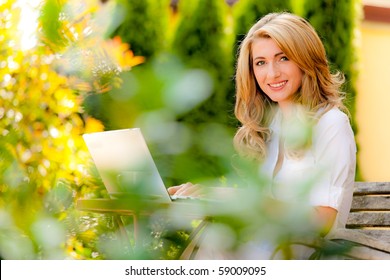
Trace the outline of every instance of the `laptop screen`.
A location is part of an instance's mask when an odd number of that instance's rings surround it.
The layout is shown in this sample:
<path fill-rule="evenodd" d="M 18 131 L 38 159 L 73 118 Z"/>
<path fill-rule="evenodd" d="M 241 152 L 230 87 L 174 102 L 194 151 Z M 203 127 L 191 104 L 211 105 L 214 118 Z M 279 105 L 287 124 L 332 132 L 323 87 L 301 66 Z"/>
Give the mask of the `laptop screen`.
<path fill-rule="evenodd" d="M 152 198 L 167 202 L 171 201 L 170 197 L 159 173 L 140 129 L 138 128 L 114 130 L 109 131 L 84 134 L 83 138 L 106 188 L 109 194 L 113 196 L 122 195 L 136 195 L 150 199 Z"/>

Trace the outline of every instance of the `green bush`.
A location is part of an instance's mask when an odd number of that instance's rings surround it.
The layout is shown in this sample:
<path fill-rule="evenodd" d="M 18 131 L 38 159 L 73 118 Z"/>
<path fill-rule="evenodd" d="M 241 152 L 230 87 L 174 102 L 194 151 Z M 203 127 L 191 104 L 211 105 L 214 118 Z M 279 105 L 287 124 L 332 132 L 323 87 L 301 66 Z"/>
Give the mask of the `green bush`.
<path fill-rule="evenodd" d="M 123 41 L 129 43 L 135 55 L 150 57 L 166 48 L 166 35 L 168 22 L 169 0 L 145 0 L 141 1 L 137 0 L 116 0 L 118 4 L 118 10 L 121 11 L 121 17 L 123 20 L 117 29 L 113 32 L 112 36 L 119 35 Z"/>
<path fill-rule="evenodd" d="M 196 1 L 179 1 L 179 15 L 180 17 L 173 41 L 172 46 L 172 51 L 176 54 L 191 68 L 198 68 L 207 70 L 214 80 L 214 90 L 212 96 L 200 106 L 196 109 L 180 117 L 183 121 L 195 124 L 197 123 L 212 122 L 226 123 L 231 112 L 231 108 L 227 102 L 230 98 L 227 89 L 232 80 L 231 58 L 229 48 L 231 47 L 226 45 L 227 36 L 225 31 L 226 21 L 226 14 L 227 4 L 222 0 L 200 0 Z"/>
<path fill-rule="evenodd" d="M 234 26 L 234 33 L 236 37 L 234 48 L 234 55 L 236 55 L 238 46 L 243 39 L 245 35 L 249 30 L 252 25 L 258 20 L 265 15 L 272 12 L 280 12 L 284 11 L 288 12 L 292 12 L 292 7 L 290 1 L 282 0 L 265 0 L 261 1 L 253 0 L 240 0 L 233 6 L 234 18 L 235 25 Z"/>
<path fill-rule="evenodd" d="M 357 5 L 356 0 L 336 1 L 338 0 L 322 0 L 318 1 L 306 0 L 304 7 L 304 17 L 309 20 L 316 30 L 323 41 L 331 67 L 334 71 L 338 70 L 345 74 L 346 80 L 344 91 L 347 93 L 346 103 L 353 117 L 355 110 L 356 82 L 356 53 L 354 44 L 354 40 L 357 16 Z M 356 125 L 354 122 L 353 127 L 356 133 Z"/>
<path fill-rule="evenodd" d="M 356 87 L 357 70 L 356 69 L 357 58 L 356 49 L 354 44 L 355 38 L 355 30 L 358 18 L 358 6 L 356 0 L 336 1 L 338 0 L 319 0 L 321 1 L 306 0 L 303 11 L 303 16 L 310 21 L 318 33 L 324 43 L 330 65 L 333 71 L 341 71 L 345 76 L 346 81 L 342 90 L 346 93 L 345 103 L 350 112 L 351 116 L 352 127 L 356 135 L 358 129 L 355 119 L 355 101 L 357 92 Z M 361 175 L 359 171 L 359 165 L 358 163 L 356 179 L 361 181 Z"/>

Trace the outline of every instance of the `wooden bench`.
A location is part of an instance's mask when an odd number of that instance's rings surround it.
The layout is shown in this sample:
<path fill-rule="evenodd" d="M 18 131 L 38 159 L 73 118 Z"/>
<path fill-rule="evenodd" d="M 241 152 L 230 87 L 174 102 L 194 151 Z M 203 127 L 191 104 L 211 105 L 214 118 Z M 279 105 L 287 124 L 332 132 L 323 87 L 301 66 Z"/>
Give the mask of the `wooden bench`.
<path fill-rule="evenodd" d="M 302 240 L 291 242 L 299 244 L 321 250 L 326 246 L 330 246 L 341 252 L 348 248 L 340 257 L 348 259 L 379 260 L 390 260 L 390 182 L 356 182 L 354 188 L 353 199 L 349 216 L 347 222 L 346 229 L 340 230 L 333 236 L 329 239 L 320 239 Z"/>
<path fill-rule="evenodd" d="M 332 242 L 336 246 L 342 246 L 346 245 L 353 247 L 343 255 L 349 259 L 390 259 L 390 182 L 356 182 L 355 186 L 352 206 L 345 230 L 340 231 L 327 242 Z M 146 215 L 149 213 L 140 213 L 138 208 L 136 211 L 132 205 L 131 200 L 109 199 L 82 199 L 77 201 L 76 208 L 83 211 L 88 211 L 116 215 L 114 216 L 129 215 L 134 216 L 135 238 L 142 236 L 142 231 L 137 225 L 138 223 L 137 214 Z M 194 204 L 190 204 L 183 209 L 183 214 L 194 218 L 198 218 L 192 208 Z M 152 212 L 162 207 L 169 207 L 165 204 L 148 204 L 150 208 L 145 210 Z M 319 248 L 324 244 L 318 240 L 314 240 L 303 245 Z M 118 219 L 119 224 L 121 219 Z M 195 231 L 194 237 L 197 232 Z"/>
<path fill-rule="evenodd" d="M 352 204 L 345 231 L 340 231 L 334 239 L 337 242 L 348 241 L 355 245 L 346 256 L 355 259 L 390 259 L 390 182 L 356 182 L 354 192 Z"/>
<path fill-rule="evenodd" d="M 390 182 L 385 182 L 381 183 L 377 182 L 356 182 L 354 192 L 353 201 L 346 227 L 379 239 L 390 242 Z"/>

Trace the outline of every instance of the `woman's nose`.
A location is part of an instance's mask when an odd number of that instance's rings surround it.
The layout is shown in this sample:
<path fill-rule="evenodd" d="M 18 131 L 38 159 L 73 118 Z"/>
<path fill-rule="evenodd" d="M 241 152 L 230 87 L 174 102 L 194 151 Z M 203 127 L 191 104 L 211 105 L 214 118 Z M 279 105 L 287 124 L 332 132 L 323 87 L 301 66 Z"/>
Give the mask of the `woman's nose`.
<path fill-rule="evenodd" d="M 268 74 L 268 75 L 270 78 L 274 78 L 280 76 L 280 71 L 279 66 L 275 63 L 269 63 Z"/>

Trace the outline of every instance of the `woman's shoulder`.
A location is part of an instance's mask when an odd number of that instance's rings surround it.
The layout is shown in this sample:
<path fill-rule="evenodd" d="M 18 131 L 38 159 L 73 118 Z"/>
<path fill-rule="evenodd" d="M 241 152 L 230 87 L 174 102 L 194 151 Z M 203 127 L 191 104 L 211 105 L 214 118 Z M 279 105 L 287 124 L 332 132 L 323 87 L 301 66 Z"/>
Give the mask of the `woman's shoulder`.
<path fill-rule="evenodd" d="M 354 133 L 351 126 L 350 120 L 347 114 L 337 108 L 332 108 L 323 114 L 320 118 L 318 122 L 315 126 L 313 132 L 313 138 L 314 142 L 325 142 L 331 139 L 342 139 L 341 141 L 345 143 L 354 143 Z"/>
<path fill-rule="evenodd" d="M 349 124 L 349 118 L 346 113 L 345 113 L 338 108 L 334 107 L 322 114 L 319 119 L 317 125 L 320 126 L 333 126 Z"/>

